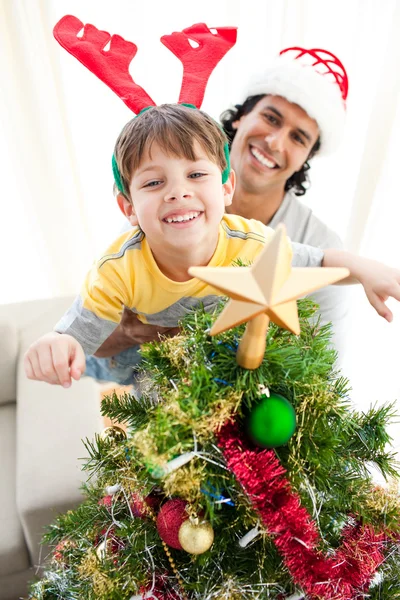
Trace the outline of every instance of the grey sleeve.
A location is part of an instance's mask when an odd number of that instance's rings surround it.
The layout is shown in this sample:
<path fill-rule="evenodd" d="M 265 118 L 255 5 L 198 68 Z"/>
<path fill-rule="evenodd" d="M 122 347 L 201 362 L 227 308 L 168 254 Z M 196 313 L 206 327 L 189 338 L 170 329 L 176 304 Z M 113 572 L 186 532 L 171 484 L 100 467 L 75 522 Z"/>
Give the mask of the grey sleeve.
<path fill-rule="evenodd" d="M 119 324 L 108 320 L 99 318 L 92 312 L 82 306 L 82 298 L 78 296 L 70 308 L 55 326 L 54 331 L 63 334 L 68 334 L 75 338 L 81 345 L 85 353 L 90 355 L 94 353 L 111 334 Z"/>
<path fill-rule="evenodd" d="M 293 253 L 292 263 L 292 267 L 321 267 L 324 256 L 324 252 L 322 249 L 307 245 L 294 242 L 291 242 Z"/>

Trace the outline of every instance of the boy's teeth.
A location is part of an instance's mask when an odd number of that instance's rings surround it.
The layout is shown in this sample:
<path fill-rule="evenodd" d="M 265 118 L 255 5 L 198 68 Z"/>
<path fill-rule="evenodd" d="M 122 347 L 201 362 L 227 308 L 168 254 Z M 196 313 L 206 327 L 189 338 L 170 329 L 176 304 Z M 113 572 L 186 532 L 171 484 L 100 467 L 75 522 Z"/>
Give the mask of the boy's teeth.
<path fill-rule="evenodd" d="M 179 215 L 171 217 L 166 218 L 165 221 L 169 223 L 176 222 L 182 222 L 191 220 L 194 218 L 198 217 L 200 213 L 199 211 L 192 211 L 184 215 Z"/>
<path fill-rule="evenodd" d="M 271 169 L 277 167 L 276 163 L 272 161 L 267 158 L 260 152 L 255 148 L 253 147 L 252 146 L 251 151 L 252 155 L 262 164 L 266 166 Z"/>

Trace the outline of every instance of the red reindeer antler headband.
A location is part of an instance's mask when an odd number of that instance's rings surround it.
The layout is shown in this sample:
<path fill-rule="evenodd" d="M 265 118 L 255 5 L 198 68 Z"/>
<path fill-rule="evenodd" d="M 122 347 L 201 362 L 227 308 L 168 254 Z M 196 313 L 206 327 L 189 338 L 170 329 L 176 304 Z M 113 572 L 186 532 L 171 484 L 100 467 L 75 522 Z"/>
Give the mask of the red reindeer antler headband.
<path fill-rule="evenodd" d="M 138 114 L 144 108 L 156 105 L 143 88 L 134 82 L 129 72 L 129 66 L 137 51 L 137 46 L 118 35 L 111 35 L 107 32 L 99 30 L 91 24 L 84 24 L 74 16 L 66 15 L 54 26 L 54 36 L 61 46 L 74 56 L 86 67 L 114 91 L 134 113 Z M 203 22 L 186 28 L 182 31 L 163 36 L 160 41 L 180 59 L 183 65 L 183 79 L 178 103 L 190 103 L 200 109 L 203 99 L 208 79 L 218 63 L 236 42 L 237 29 L 233 27 L 215 28 L 217 33 L 213 33 Z M 194 40 L 199 46 L 192 47 L 189 40 Z M 83 35 L 78 37 L 78 33 L 83 29 Z M 104 49 L 109 42 L 109 51 Z"/>
<path fill-rule="evenodd" d="M 80 20 L 71 15 L 66 15 L 56 24 L 53 31 L 55 40 L 117 94 L 130 109 L 136 114 L 155 104 L 146 91 L 133 80 L 129 72 L 129 66 L 137 51 L 137 46 L 118 35 L 111 35 L 107 32 L 99 30 L 91 24 L 84 25 Z M 203 23 L 186 28 L 182 31 L 163 36 L 160 41 L 179 58 L 183 65 L 183 78 L 178 102 L 200 108 L 203 100 L 205 91 L 210 75 L 218 63 L 236 42 L 237 28 L 233 27 L 215 28 L 215 34 Z M 116 185 L 121 192 L 125 193 L 114 155 L 112 165 Z M 226 143 L 225 152 L 227 166 L 222 175 L 222 183 L 226 182 L 230 173 L 229 149 Z M 197 46 L 193 48 L 189 40 L 196 42 Z M 83 28 L 83 36 L 78 35 Z M 104 49 L 109 43 L 109 50 Z"/>

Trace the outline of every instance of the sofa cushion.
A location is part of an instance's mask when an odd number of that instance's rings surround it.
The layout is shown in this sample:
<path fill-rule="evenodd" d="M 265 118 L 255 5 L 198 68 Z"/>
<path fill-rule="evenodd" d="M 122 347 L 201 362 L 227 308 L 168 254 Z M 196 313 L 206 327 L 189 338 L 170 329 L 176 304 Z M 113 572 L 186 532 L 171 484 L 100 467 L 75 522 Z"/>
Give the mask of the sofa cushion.
<path fill-rule="evenodd" d="M 16 496 L 16 404 L 0 405 L 0 455 L 1 459 L 0 464 L 0 496 L 2 503 L 0 514 L 0 577 L 27 569 L 30 565 L 21 524 L 17 513 Z"/>
<path fill-rule="evenodd" d="M 15 325 L 6 320 L 5 317 L 0 317 L 0 379 L 1 383 L 0 390 L 0 405 L 15 402 L 16 396 L 16 366 L 18 350 L 18 334 Z"/>

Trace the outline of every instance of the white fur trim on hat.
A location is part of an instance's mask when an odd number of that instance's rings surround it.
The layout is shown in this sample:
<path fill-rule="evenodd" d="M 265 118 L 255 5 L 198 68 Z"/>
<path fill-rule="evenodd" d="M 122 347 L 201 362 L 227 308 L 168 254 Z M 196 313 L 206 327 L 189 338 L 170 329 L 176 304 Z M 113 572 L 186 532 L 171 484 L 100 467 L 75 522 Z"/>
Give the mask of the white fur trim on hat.
<path fill-rule="evenodd" d="M 342 137 L 345 123 L 345 105 L 338 85 L 330 76 L 319 73 L 311 66 L 304 65 L 295 60 L 288 61 L 282 56 L 275 64 L 265 71 L 263 76 L 254 82 L 247 88 L 246 97 L 262 94 L 269 94 L 283 97 L 292 103 L 299 105 L 311 117 L 317 122 L 320 132 L 321 146 L 318 155 L 326 155 L 331 153 L 338 147 Z"/>

